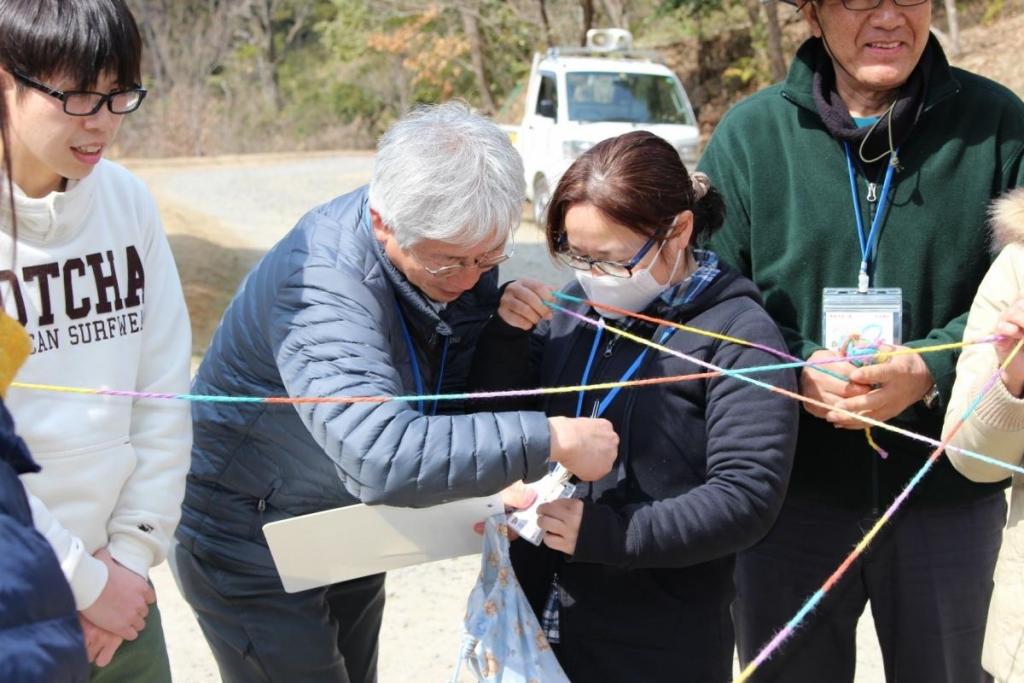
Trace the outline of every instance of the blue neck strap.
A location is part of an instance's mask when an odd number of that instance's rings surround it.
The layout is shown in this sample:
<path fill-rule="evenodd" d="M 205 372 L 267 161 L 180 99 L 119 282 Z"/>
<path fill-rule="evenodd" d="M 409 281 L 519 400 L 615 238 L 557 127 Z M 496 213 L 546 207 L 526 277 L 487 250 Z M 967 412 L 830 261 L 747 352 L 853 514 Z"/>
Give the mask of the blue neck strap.
<path fill-rule="evenodd" d="M 602 324 L 596 328 L 595 336 L 580 384 L 584 386 L 588 383 L 593 364 L 595 359 L 604 328 Z M 616 387 L 611 389 L 599 403 L 595 411 L 588 417 L 601 417 L 623 387 Z M 621 377 L 618 382 L 629 381 L 640 368 L 650 348 L 646 346 L 638 355 L 634 361 Z M 675 332 L 677 328 L 672 327 L 665 330 L 662 334 L 658 343 L 663 345 Z M 578 395 L 576 417 L 580 417 L 582 414 L 585 391 L 581 390 Z"/>
<path fill-rule="evenodd" d="M 874 214 L 870 231 L 866 238 L 862 215 L 860 210 L 855 171 L 852 153 L 849 144 L 844 142 L 844 148 L 846 156 L 855 218 L 862 257 L 860 267 L 858 281 L 858 288 L 862 293 L 867 290 L 869 283 L 868 273 L 873 253 L 877 246 L 878 234 L 884 215 L 895 167 L 893 163 L 889 163 L 885 174 L 882 188 L 878 200 L 877 208 Z M 897 158 L 898 148 L 893 151 L 892 158 Z"/>
<path fill-rule="evenodd" d="M 396 297 L 395 303 L 413 372 L 417 396 L 424 396 L 424 384 L 413 340 L 401 307 Z M 434 394 L 438 396 L 441 392 L 450 338 L 446 335 L 444 339 L 439 372 Z M 424 401 L 421 397 L 418 402 L 418 409 L 421 414 L 426 414 Z M 438 403 L 438 399 L 434 399 L 430 415 L 436 415 Z"/>

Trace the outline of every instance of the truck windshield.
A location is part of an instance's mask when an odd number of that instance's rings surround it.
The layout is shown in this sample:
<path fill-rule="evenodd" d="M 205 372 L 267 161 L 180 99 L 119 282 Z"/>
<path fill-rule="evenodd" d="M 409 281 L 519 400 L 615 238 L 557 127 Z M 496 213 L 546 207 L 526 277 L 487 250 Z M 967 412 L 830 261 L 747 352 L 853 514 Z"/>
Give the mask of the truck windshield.
<path fill-rule="evenodd" d="M 566 74 L 566 80 L 569 120 L 581 122 L 609 121 L 648 124 L 694 124 L 683 94 L 676 80 L 670 76 L 647 74 L 596 72 L 571 72 Z"/>

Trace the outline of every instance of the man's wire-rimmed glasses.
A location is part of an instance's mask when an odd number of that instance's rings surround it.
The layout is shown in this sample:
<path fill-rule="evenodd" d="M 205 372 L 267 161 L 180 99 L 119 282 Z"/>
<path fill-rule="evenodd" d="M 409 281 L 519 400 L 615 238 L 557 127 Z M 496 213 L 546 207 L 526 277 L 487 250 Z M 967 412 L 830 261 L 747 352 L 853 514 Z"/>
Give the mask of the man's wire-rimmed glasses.
<path fill-rule="evenodd" d="M 842 3 L 845 8 L 852 11 L 866 11 L 878 8 L 885 0 L 842 0 Z M 924 4 L 931 0 L 892 0 L 895 5 L 901 7 L 909 7 Z"/>
<path fill-rule="evenodd" d="M 86 91 L 63 91 L 43 83 L 17 70 L 12 70 L 12 74 L 17 80 L 62 102 L 64 113 L 73 116 L 90 116 L 96 114 L 105 103 L 111 113 L 121 115 L 131 113 L 139 108 L 148 91 L 138 86 L 109 93 Z"/>
<path fill-rule="evenodd" d="M 870 11 L 878 8 L 886 0 L 841 0 L 841 4 L 847 9 L 853 11 Z M 932 0 L 893 0 L 894 4 L 899 7 L 911 7 L 921 5 L 931 1 Z M 797 10 L 802 9 L 805 5 L 810 4 L 813 0 L 805 0 L 797 3 Z"/>
<path fill-rule="evenodd" d="M 410 248 L 406 250 L 419 264 L 430 275 L 437 278 L 447 278 L 463 272 L 470 267 L 482 272 L 489 270 L 510 259 L 515 251 L 514 233 L 509 236 L 508 243 L 500 254 L 491 253 L 485 254 L 470 262 L 460 262 L 443 265 L 428 262 L 418 255 Z"/>

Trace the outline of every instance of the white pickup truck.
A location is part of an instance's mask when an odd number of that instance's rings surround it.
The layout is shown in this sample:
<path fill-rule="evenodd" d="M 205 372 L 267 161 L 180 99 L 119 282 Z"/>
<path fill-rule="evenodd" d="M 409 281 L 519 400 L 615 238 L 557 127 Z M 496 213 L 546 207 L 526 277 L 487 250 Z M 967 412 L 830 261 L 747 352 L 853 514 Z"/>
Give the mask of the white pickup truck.
<path fill-rule="evenodd" d="M 534 220 L 541 225 L 551 192 L 566 169 L 579 155 L 599 141 L 635 130 L 647 130 L 667 140 L 676 147 L 688 169 L 692 170 L 699 157 L 699 130 L 691 104 L 678 78 L 654 53 L 633 51 L 630 32 L 619 29 L 589 30 L 586 48 L 551 48 L 545 53 L 535 55 L 528 85 L 524 117 L 520 126 L 510 131 L 524 162 L 527 197 L 532 201 Z"/>

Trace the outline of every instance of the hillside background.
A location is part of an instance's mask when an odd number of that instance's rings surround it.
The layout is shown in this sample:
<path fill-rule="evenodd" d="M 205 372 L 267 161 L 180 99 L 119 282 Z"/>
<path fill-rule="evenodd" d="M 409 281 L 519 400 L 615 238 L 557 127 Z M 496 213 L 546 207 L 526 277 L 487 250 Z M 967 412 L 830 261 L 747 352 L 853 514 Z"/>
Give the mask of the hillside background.
<path fill-rule="evenodd" d="M 413 104 L 458 98 L 505 123 L 519 122 L 525 82 L 533 53 L 553 45 L 580 45 L 588 28 L 619 26 L 633 31 L 635 47 L 657 49 L 686 85 L 706 136 L 727 108 L 738 99 L 781 78 L 797 44 L 806 37 L 806 29 L 792 6 L 756 0 L 152 0 L 129 0 L 145 36 L 145 83 L 153 95 L 122 133 L 116 153 L 123 157 L 206 156 L 238 153 L 369 148 L 380 133 Z M 934 0 L 935 26 L 949 54 L 956 60 L 1024 94 L 1024 71 L 1019 64 L 1024 0 Z M 950 30 L 950 9 L 954 9 L 958 31 Z"/>

